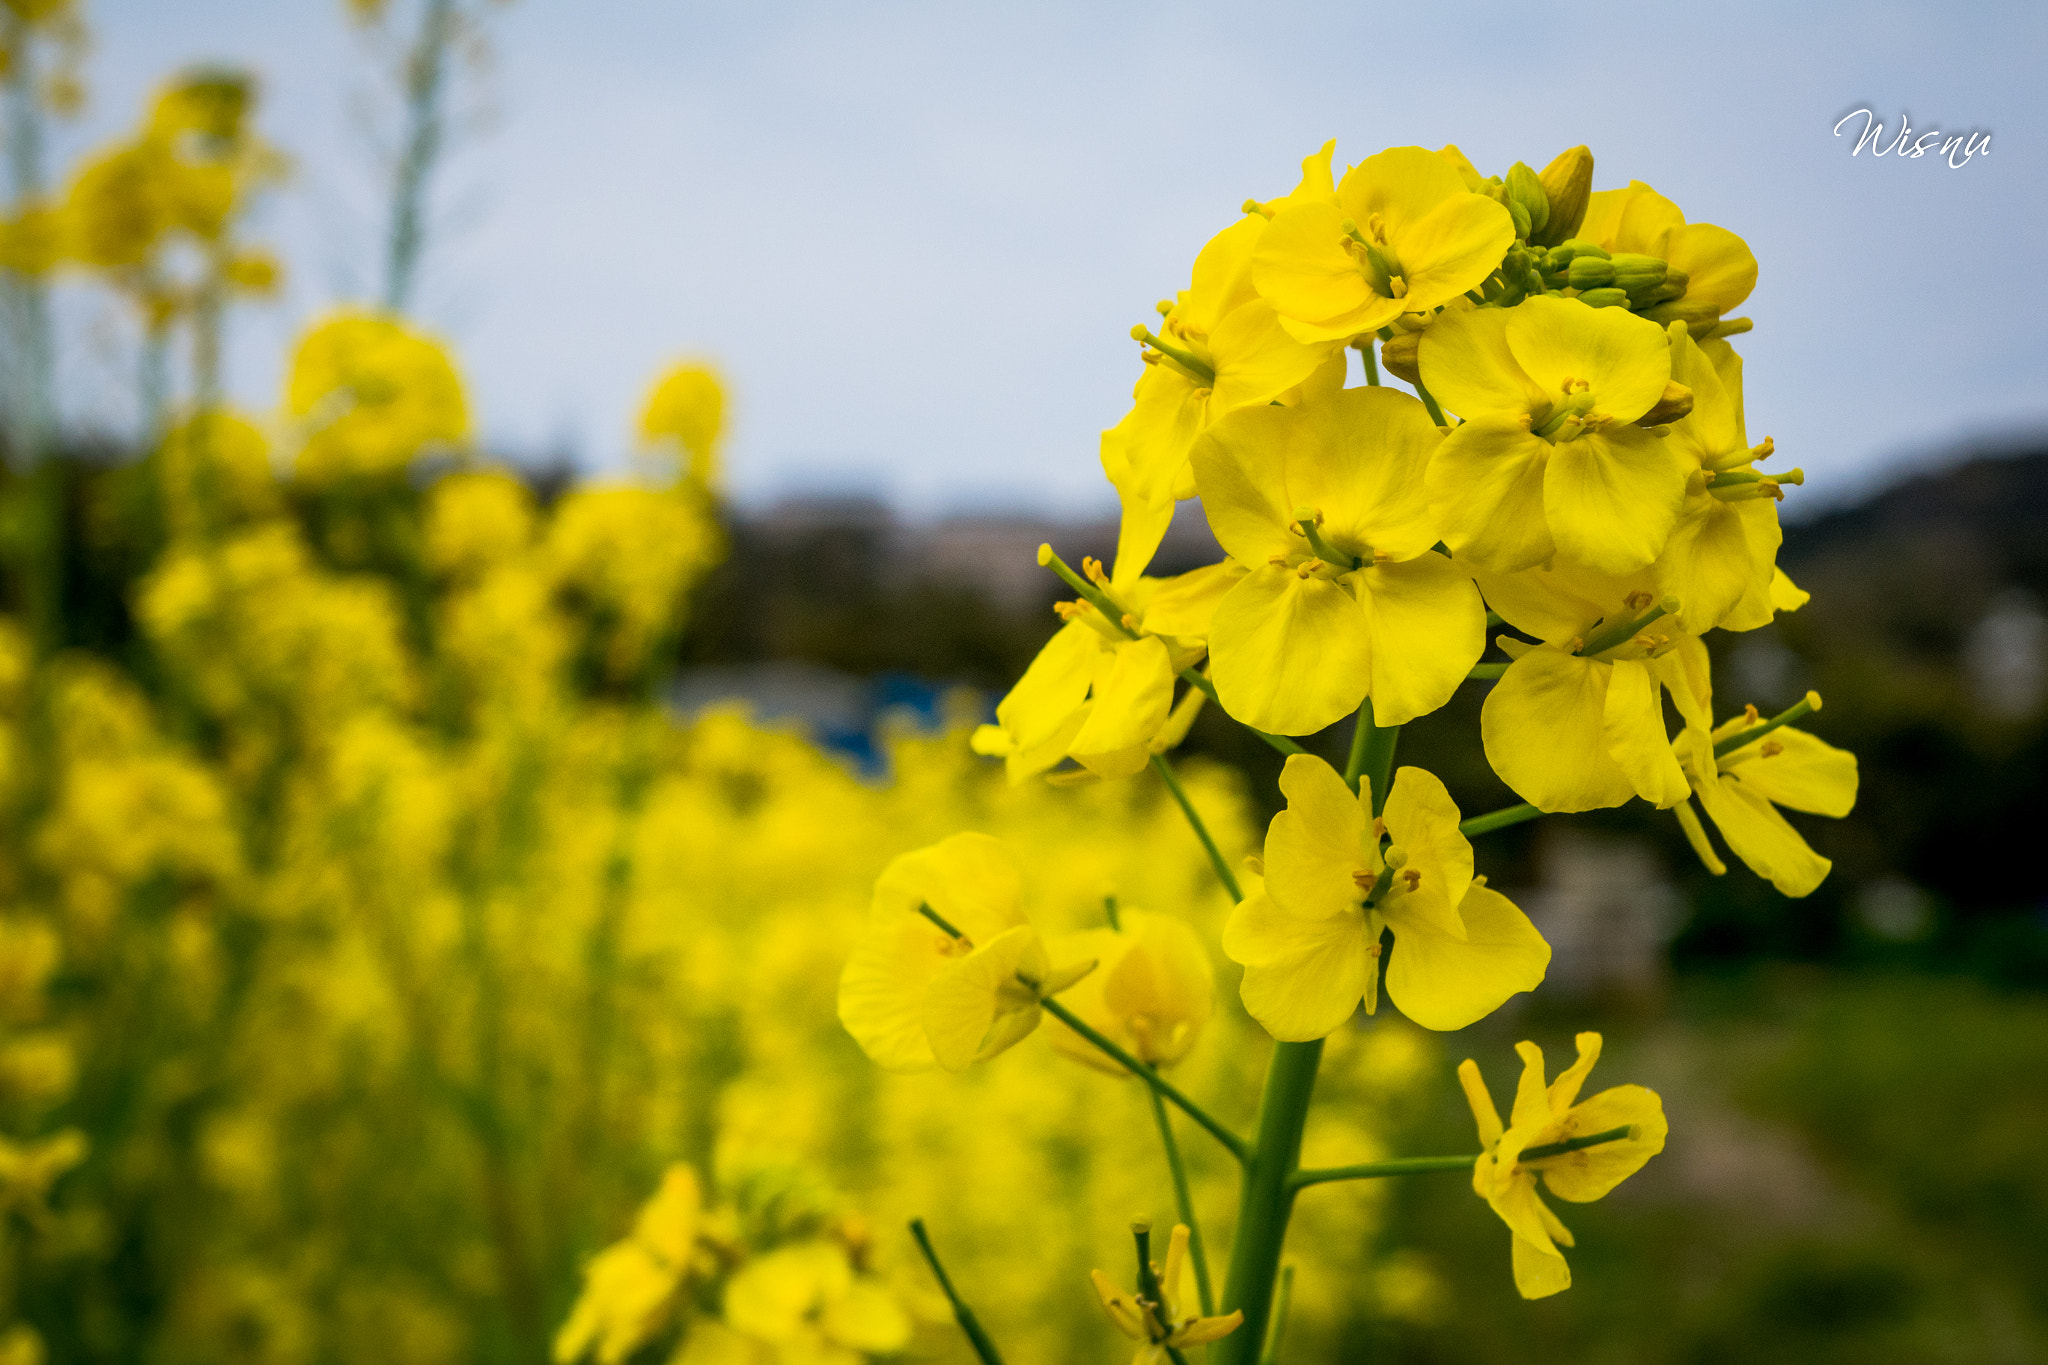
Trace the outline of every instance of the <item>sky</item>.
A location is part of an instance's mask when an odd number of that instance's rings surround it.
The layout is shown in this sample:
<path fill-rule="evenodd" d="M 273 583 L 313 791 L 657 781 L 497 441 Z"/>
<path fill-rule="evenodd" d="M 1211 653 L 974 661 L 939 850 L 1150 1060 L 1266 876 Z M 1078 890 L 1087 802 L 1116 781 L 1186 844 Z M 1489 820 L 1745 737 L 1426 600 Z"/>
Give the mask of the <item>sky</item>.
<path fill-rule="evenodd" d="M 1141 366 L 1128 329 L 1185 282 L 1195 252 L 1247 199 L 1286 192 L 1303 157 L 1334 136 L 1340 168 L 1388 145 L 1457 143 L 1487 173 L 1588 142 L 1601 189 L 1644 179 L 1687 213 L 1745 236 L 1761 264 L 1744 353 L 1749 430 L 1810 476 L 1794 502 L 1832 506 L 1968 446 L 2048 435 L 2048 309 L 2043 309 L 2048 120 L 2036 79 L 2048 61 L 2048 7 L 2020 4 L 1451 5 L 1146 3 L 655 3 L 651 0 L 517 0 L 488 7 L 488 60 L 457 74 L 462 130 L 438 181 L 416 315 L 455 345 L 491 448 L 527 460 L 569 454 L 593 472 L 619 465 L 642 392 L 667 362 L 711 358 L 733 391 L 727 484 L 744 504 L 801 492 L 877 492 L 914 514 L 1009 508 L 1073 516 L 1114 507 L 1097 459 L 1098 432 L 1121 418 Z M 324 307 L 373 295 L 384 217 L 379 145 L 397 125 L 389 76 L 334 0 L 88 0 L 90 109 L 53 144 L 70 155 L 130 126 L 162 75 L 193 61 L 242 63 L 265 78 L 261 127 L 298 165 L 256 226 L 291 269 L 283 296 L 235 316 L 229 389 L 252 409 L 274 408 L 291 337 Z M 117 422 L 133 386 L 110 303 L 70 299 L 64 377 L 74 407 Z M 1961 165 L 1853 151 L 1863 107 L 1887 125 L 1990 134 L 1990 150 Z"/>

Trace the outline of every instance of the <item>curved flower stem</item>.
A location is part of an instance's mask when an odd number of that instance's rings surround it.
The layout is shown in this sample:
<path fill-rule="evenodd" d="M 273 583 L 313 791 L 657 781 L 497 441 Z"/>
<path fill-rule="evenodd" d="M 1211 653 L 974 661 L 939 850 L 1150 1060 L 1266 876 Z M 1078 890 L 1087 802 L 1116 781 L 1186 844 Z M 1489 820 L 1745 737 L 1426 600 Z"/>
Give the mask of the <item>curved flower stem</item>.
<path fill-rule="evenodd" d="M 1151 756 L 1151 764 L 1159 773 L 1182 810 L 1184 815 L 1206 851 L 1219 880 L 1235 902 L 1244 900 L 1241 888 L 1234 874 L 1164 756 L 1155 754 Z"/>
<path fill-rule="evenodd" d="M 1174 1187 L 1180 1221 L 1189 1228 L 1189 1249 L 1196 1280 L 1199 1303 L 1202 1316 L 1214 1315 L 1213 1295 L 1203 1239 L 1193 1206 L 1190 1188 L 1181 1154 L 1161 1094 L 1155 1089 L 1149 1091 L 1152 1110 L 1159 1129 Z"/>
<path fill-rule="evenodd" d="M 1448 425 L 1440 408 L 1432 396 L 1418 379 L 1412 386 L 1424 405 L 1433 422 L 1440 428 Z"/>
<path fill-rule="evenodd" d="M 1245 1164 L 1239 1214 L 1221 1304 L 1224 1313 L 1239 1309 L 1245 1316 L 1241 1327 L 1211 1351 L 1218 1365 L 1256 1365 L 1261 1359 L 1285 1235 L 1293 1203 L 1292 1178 L 1296 1170 L 1324 1040 L 1276 1043 L 1268 1071 L 1253 1145 Z"/>
<path fill-rule="evenodd" d="M 1156 1093 L 1179 1108 L 1214 1137 L 1241 1161 L 1247 1159 L 1248 1149 L 1245 1140 L 1223 1125 L 1149 1065 L 1143 1062 L 1081 1019 L 1055 998 L 1047 997 L 1040 1002 L 1046 1011 L 1143 1081 Z"/>
<path fill-rule="evenodd" d="M 1459 827 L 1460 833 L 1470 838 L 1535 818 L 1544 813 L 1527 802 L 1476 816 L 1462 822 Z"/>
<path fill-rule="evenodd" d="M 959 1296 L 931 1244 L 922 1219 L 912 1219 L 909 1224 L 910 1230 L 954 1312 L 956 1319 L 982 1365 L 1003 1365 L 1002 1357 L 970 1308 Z"/>
<path fill-rule="evenodd" d="M 1765 722 L 1729 736 L 1714 744 L 1714 755 L 1718 758 L 1761 739 L 1776 729 L 1800 719 L 1820 709 L 1821 699 L 1817 692 L 1809 691 L 1801 701 Z"/>
<path fill-rule="evenodd" d="M 1468 680 L 1495 680 L 1501 678 L 1508 667 L 1508 663 L 1478 663 L 1471 668 L 1466 676 Z"/>

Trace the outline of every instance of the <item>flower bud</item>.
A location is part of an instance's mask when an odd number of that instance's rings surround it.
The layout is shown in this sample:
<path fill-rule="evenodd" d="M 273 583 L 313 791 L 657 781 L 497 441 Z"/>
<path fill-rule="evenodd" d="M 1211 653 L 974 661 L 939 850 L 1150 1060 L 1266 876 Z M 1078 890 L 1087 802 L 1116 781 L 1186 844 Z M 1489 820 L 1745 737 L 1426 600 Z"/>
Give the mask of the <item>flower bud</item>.
<path fill-rule="evenodd" d="M 1654 427 L 1681 419 L 1690 414 L 1694 406 L 1694 394 L 1690 388 L 1675 381 L 1668 381 L 1660 398 L 1635 424 L 1645 427 Z"/>
<path fill-rule="evenodd" d="M 1419 344 L 1423 333 L 1402 331 L 1382 344 L 1380 352 L 1380 364 L 1390 374 L 1412 385 L 1420 382 L 1419 361 Z"/>
<path fill-rule="evenodd" d="M 1667 263 L 1658 258 L 1634 253 L 1618 253 L 1609 258 L 1614 273 L 1613 284 L 1633 292 L 1652 288 L 1663 283 L 1667 274 Z"/>
<path fill-rule="evenodd" d="M 1592 256 L 1576 256 L 1570 263 L 1566 275 L 1566 280 L 1570 287 L 1583 290 L 1607 287 L 1616 284 L 1616 272 L 1611 262 Z"/>
<path fill-rule="evenodd" d="M 1551 207 L 1539 176 L 1524 163 L 1518 161 L 1510 169 L 1506 177 L 1505 188 L 1510 204 L 1520 206 L 1527 218 L 1530 230 L 1540 233 L 1549 222 Z M 1530 232 L 1523 232 L 1525 240 Z"/>
<path fill-rule="evenodd" d="M 1538 179 L 1549 207 L 1545 222 L 1529 240 L 1538 245 L 1554 245 L 1570 239 L 1583 221 L 1591 190 L 1593 171 L 1593 157 L 1588 147 L 1581 145 L 1564 151 L 1546 167 Z"/>
<path fill-rule="evenodd" d="M 1626 307 L 1628 303 L 1628 296 L 1625 290 L 1612 287 L 1601 287 L 1582 291 L 1578 296 L 1579 300 L 1591 307 L 1599 308 L 1608 307 Z"/>

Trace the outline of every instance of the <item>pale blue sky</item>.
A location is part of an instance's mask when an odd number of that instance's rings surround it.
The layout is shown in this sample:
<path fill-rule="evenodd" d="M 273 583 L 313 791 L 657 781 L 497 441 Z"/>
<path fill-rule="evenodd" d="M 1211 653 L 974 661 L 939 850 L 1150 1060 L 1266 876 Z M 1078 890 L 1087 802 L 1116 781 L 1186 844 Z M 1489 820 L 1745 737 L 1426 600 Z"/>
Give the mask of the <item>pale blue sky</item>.
<path fill-rule="evenodd" d="M 2048 115 L 2036 81 L 2048 62 L 2048 9 L 2032 5 L 1832 4 L 1477 6 L 1158 3 L 696 4 L 619 0 L 517 0 L 492 19 L 493 69 L 465 89 L 497 110 L 494 129 L 469 136 L 448 170 L 419 311 L 458 344 L 484 430 L 508 450 L 535 453 L 567 439 L 592 466 L 616 459 L 642 386 L 670 357 L 715 356 L 736 390 L 730 484 L 749 501 L 804 487 L 875 487 L 918 511 L 994 504 L 1077 511 L 1106 504 L 1095 436 L 1121 416 L 1139 366 L 1127 329 L 1184 281 L 1193 253 L 1246 199 L 1291 188 L 1300 158 L 1334 135 L 1341 165 L 1391 144 L 1456 142 L 1489 171 L 1588 141 L 1602 188 L 1644 178 L 1688 212 L 1744 234 L 1763 265 L 1745 352 L 1750 425 L 1814 478 L 1801 496 L 1839 498 L 1964 436 L 2046 429 Z M 74 149 L 132 121 L 158 75 L 199 58 L 246 62 L 268 78 L 263 127 L 302 162 L 262 225 L 294 270 L 286 299 L 239 317 L 231 386 L 246 403 L 273 401 L 283 347 L 306 316 L 369 280 L 380 226 L 368 148 L 350 110 L 380 87 L 336 0 L 90 0 L 92 109 L 61 144 Z M 1866 103 L 1889 123 L 1992 132 L 1992 153 L 1963 167 L 1858 155 L 1830 127 Z M 65 353 L 74 394 L 115 409 L 127 374 L 103 327 L 81 325 Z"/>

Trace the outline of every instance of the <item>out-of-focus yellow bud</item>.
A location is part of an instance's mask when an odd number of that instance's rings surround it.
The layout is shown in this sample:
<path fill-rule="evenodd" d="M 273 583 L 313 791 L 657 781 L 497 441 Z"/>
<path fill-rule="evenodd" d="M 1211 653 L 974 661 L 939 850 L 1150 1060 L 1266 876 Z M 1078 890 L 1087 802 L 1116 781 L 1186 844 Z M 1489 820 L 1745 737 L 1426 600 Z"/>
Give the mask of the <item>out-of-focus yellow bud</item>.
<path fill-rule="evenodd" d="M 1380 345 L 1380 360 L 1383 368 L 1389 373 L 1412 385 L 1420 382 L 1419 351 L 1422 336 L 1421 332 L 1397 331 L 1395 335 Z"/>
<path fill-rule="evenodd" d="M 1559 154 L 1542 172 L 1539 179 L 1548 203 L 1548 221 L 1528 239 L 1535 245 L 1554 245 L 1569 240 L 1582 223 L 1591 191 L 1594 159 L 1588 146 L 1580 145 Z"/>
<path fill-rule="evenodd" d="M 1163 1066 L 1179 1061 L 1191 1051 L 1213 1010 L 1213 966 L 1198 936 L 1185 922 L 1171 916 L 1129 908 L 1120 912 L 1117 926 L 1063 936 L 1048 946 L 1055 964 L 1097 962 L 1099 967 L 1062 996 L 1062 1003 L 1096 1029 L 1145 1062 Z M 1129 1073 L 1117 1062 L 1056 1019 L 1048 1027 L 1048 1037 L 1056 1049 L 1072 1059 L 1118 1076 Z"/>
<path fill-rule="evenodd" d="M 640 417 L 639 434 L 642 442 L 653 450 L 674 449 L 682 455 L 675 473 L 708 488 L 718 475 L 717 448 L 725 426 L 725 389 L 716 371 L 706 364 L 692 362 L 674 366 L 653 386 Z"/>

